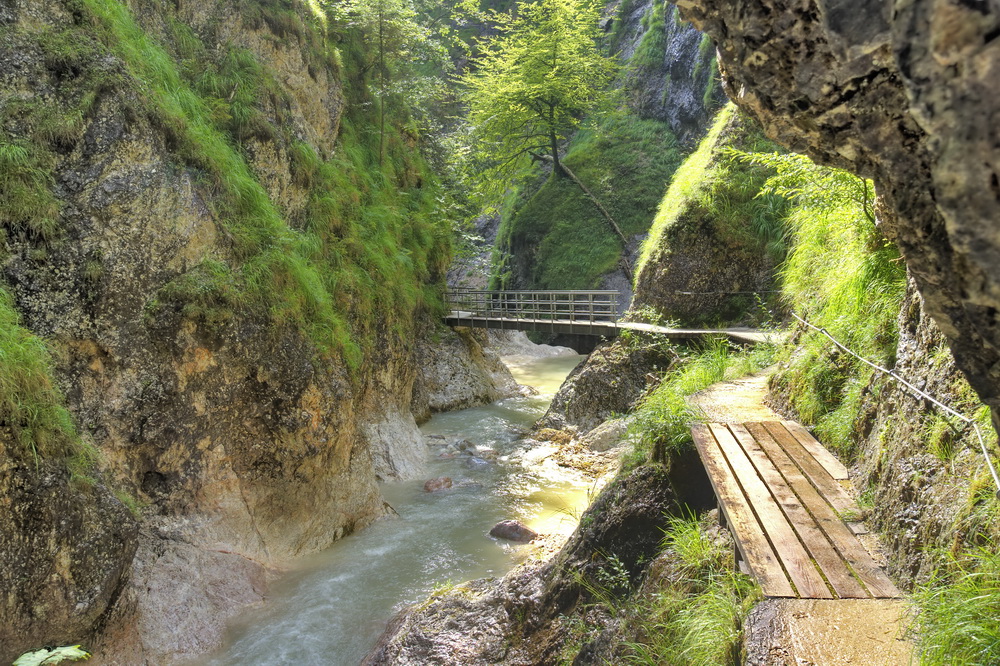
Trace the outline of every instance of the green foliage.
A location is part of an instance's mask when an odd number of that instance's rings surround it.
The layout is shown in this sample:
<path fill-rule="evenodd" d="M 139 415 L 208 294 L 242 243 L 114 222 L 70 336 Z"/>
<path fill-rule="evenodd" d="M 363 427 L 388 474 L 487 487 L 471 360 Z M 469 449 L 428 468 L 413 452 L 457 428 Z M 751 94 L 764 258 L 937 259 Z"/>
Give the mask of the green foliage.
<path fill-rule="evenodd" d="M 694 517 L 672 519 L 664 540 L 664 546 L 679 569 L 680 578 L 645 600 L 634 616 L 632 630 L 640 639 L 628 644 L 630 652 L 627 663 L 653 666 L 663 664 L 678 666 L 729 666 L 739 663 L 739 650 L 742 626 L 747 614 L 760 598 L 760 591 L 748 576 L 734 571 L 731 552 L 722 542 L 709 536 L 704 526 Z"/>
<path fill-rule="evenodd" d="M 644 17 L 644 23 L 647 28 L 629 63 L 629 67 L 634 69 L 660 71 L 664 68 L 666 59 L 667 40 L 665 22 L 666 3 L 654 2 L 650 13 Z M 624 12 L 627 8 L 623 6 L 619 11 Z"/>
<path fill-rule="evenodd" d="M 532 287 L 547 289 L 583 289 L 596 287 L 601 275 L 613 269 L 622 254 L 621 242 L 591 200 L 573 183 L 566 179 L 548 179 L 535 191 L 525 185 L 503 213 L 497 245 L 512 256 L 510 262 L 499 262 L 496 269 L 500 274 L 513 269 L 515 262 L 527 263 L 530 268 L 519 271 Z M 645 232 L 662 192 L 663 185 L 681 162 L 681 154 L 674 137 L 665 123 L 624 115 L 610 118 L 596 128 L 580 130 L 570 144 L 564 161 L 613 215 L 626 237 Z"/>
<path fill-rule="evenodd" d="M 164 306 L 178 307 L 184 315 L 217 327 L 239 310 L 262 313 L 276 323 L 297 326 L 324 352 L 338 354 L 352 367 L 359 367 L 364 354 L 386 333 L 403 334 L 417 309 L 440 300 L 427 286 L 442 272 L 448 256 L 447 227 L 435 218 L 438 191 L 428 167 L 414 148 L 403 108 L 383 105 L 379 123 L 353 110 L 343 117 L 336 155 L 326 160 L 310 146 L 293 138 L 281 115 L 288 104 L 284 91 L 248 50 L 224 45 L 210 52 L 190 29 L 175 22 L 169 25 L 175 56 L 144 32 L 118 0 L 83 0 L 96 18 L 102 40 L 125 62 L 135 79 L 143 82 L 148 112 L 168 134 L 182 158 L 205 175 L 206 185 L 215 192 L 216 211 L 232 241 L 235 261 L 216 257 L 196 266 L 163 288 L 149 310 L 154 315 Z M 273 141 L 287 147 L 294 183 L 309 190 L 305 219 L 291 220 L 273 203 L 243 154 L 243 140 Z M 343 52 L 338 58 L 356 74 L 348 87 L 352 110 L 369 106 L 367 75 L 370 65 L 363 32 L 348 30 L 340 35 Z M 276 35 L 294 36 L 306 47 L 316 50 L 317 30 L 328 28 L 325 20 L 310 26 L 298 13 L 246 0 L 249 21 L 253 8 Z M 277 116 L 271 119 L 264 109 L 273 109 Z"/>
<path fill-rule="evenodd" d="M 498 14 L 498 35 L 480 46 L 482 54 L 475 58 L 461 80 L 465 90 L 464 99 L 468 107 L 470 172 L 475 189 L 487 203 L 497 204 L 513 179 L 521 174 L 535 155 L 548 154 L 555 166 L 553 173 L 559 175 L 559 143 L 578 127 L 583 116 L 611 107 L 613 96 L 607 87 L 615 72 L 615 60 L 600 53 L 597 46 L 598 35 L 599 3 L 594 0 L 537 0 L 519 3 L 516 11 L 506 16 Z"/>
<path fill-rule="evenodd" d="M 53 238 L 58 227 L 59 204 L 52 193 L 51 156 L 33 145 L 22 140 L 8 143 L 0 143 L 0 216 L 6 229 L 16 232 L 26 232 L 45 241 Z"/>
<path fill-rule="evenodd" d="M 84 474 L 93 462 L 94 451 L 82 443 L 77 433 L 70 415 L 63 405 L 63 397 L 53 379 L 52 360 L 45 343 L 22 326 L 11 295 L 5 290 L 0 289 L 0 421 L 20 445 L 35 459 L 70 459 L 71 471 Z"/>
<path fill-rule="evenodd" d="M 79 645 L 50 648 L 44 648 L 21 655 L 13 664 L 13 666 L 41 666 L 59 663 L 65 661 L 78 661 L 83 659 L 87 659 L 91 656 L 90 653 L 82 649 Z"/>
<path fill-rule="evenodd" d="M 669 244 L 664 241 L 674 229 L 704 219 L 714 227 L 719 238 L 733 248 L 748 246 L 766 252 L 777 262 L 783 258 L 786 248 L 786 233 L 785 217 L 787 206 L 782 198 L 761 190 L 771 172 L 765 169 L 745 168 L 729 157 L 727 147 L 733 143 L 762 147 L 771 145 L 757 129 L 731 130 L 736 108 L 730 104 L 718 113 L 712 127 L 695 152 L 691 154 L 675 172 L 654 219 L 649 235 L 644 243 L 636 271 L 637 275 L 655 254 L 667 251 Z"/>
<path fill-rule="evenodd" d="M 801 155 L 753 154 L 731 152 L 735 159 L 776 170 L 764 190 L 786 198 L 794 205 L 788 220 L 792 230 L 792 249 L 782 271 L 784 296 L 794 310 L 869 360 L 891 368 L 897 343 L 896 320 L 905 290 L 905 270 L 895 247 L 881 236 L 870 207 L 874 197 L 871 183 L 839 170 L 817 166 Z M 854 423 L 860 408 L 863 388 L 868 384 L 872 371 L 858 361 L 836 349 L 828 339 L 818 333 L 806 332 L 800 342 L 800 351 L 788 359 L 790 367 L 778 377 L 791 395 L 791 403 L 804 422 L 816 424 L 818 436 L 828 444 L 848 451 L 852 445 Z"/>
<path fill-rule="evenodd" d="M 634 448 L 626 454 L 622 467 L 627 469 L 650 460 L 664 462 L 670 459 L 673 453 L 692 445 L 690 426 L 699 416 L 688 404 L 687 397 L 717 382 L 746 375 L 772 364 L 775 350 L 771 345 L 758 345 L 747 351 L 736 353 L 725 340 L 715 340 L 684 358 L 683 363 L 675 367 L 653 392 L 646 397 L 635 411 L 635 417 L 629 427 L 629 436 Z"/>
<path fill-rule="evenodd" d="M 1000 556 L 992 545 L 974 552 L 962 559 L 953 558 L 948 566 L 938 571 L 930 582 L 918 589 L 914 596 L 918 609 L 915 625 L 921 664 L 928 666 L 968 666 L 1000 663 L 1000 616 L 996 613 L 1000 605 Z"/>

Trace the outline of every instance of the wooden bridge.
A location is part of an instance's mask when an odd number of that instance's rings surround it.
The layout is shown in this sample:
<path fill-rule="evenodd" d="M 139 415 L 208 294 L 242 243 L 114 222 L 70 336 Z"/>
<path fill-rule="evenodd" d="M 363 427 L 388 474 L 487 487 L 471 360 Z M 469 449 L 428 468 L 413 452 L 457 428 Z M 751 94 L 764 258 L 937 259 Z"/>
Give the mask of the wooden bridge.
<path fill-rule="evenodd" d="M 854 534 L 861 531 L 860 523 L 852 524 L 861 511 L 841 484 L 849 478 L 846 468 L 798 423 L 772 422 L 738 424 L 698 424 L 691 432 L 719 502 L 720 512 L 733 535 L 742 565 L 758 580 L 765 596 L 819 599 L 852 598 L 856 599 L 895 598 L 901 594 Z"/>
<path fill-rule="evenodd" d="M 769 341 L 771 334 L 747 328 L 709 329 L 681 329 L 636 322 L 620 321 L 619 293 L 612 290 L 581 291 L 577 290 L 509 291 L 474 290 L 451 290 L 447 295 L 450 312 L 445 318 L 446 325 L 504 330 L 541 331 L 554 333 L 614 337 L 627 330 L 655 333 L 674 339 L 698 339 L 708 337 L 725 337 L 736 344 L 752 344 Z"/>

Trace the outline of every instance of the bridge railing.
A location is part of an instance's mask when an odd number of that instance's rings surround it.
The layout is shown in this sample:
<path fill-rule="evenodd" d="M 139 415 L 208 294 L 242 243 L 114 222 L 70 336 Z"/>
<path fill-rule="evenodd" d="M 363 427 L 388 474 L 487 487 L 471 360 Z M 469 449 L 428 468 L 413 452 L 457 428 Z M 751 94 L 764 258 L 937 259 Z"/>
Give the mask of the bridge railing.
<path fill-rule="evenodd" d="M 462 318 L 517 319 L 548 321 L 567 321 L 573 323 L 597 322 L 615 325 L 619 317 L 618 292 L 613 290 L 584 291 L 570 290 L 528 290 L 506 291 L 456 289 L 447 293 L 449 307 Z"/>

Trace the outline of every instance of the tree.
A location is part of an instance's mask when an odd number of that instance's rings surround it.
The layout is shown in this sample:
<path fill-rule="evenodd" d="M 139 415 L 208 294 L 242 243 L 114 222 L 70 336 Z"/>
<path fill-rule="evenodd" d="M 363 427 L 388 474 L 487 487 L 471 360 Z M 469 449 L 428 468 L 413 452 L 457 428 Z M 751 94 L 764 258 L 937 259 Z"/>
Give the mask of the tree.
<path fill-rule="evenodd" d="M 391 65 L 405 62 L 430 42 L 426 29 L 419 25 L 417 13 L 409 0 L 341 0 L 335 3 L 328 3 L 328 10 L 333 17 L 348 26 L 359 29 L 373 52 L 362 73 L 374 68 L 377 84 L 375 91 L 379 104 L 379 137 L 378 154 L 379 166 L 383 163 L 385 150 L 386 104 L 387 98 L 399 89 L 400 77 L 393 77 Z"/>
<path fill-rule="evenodd" d="M 461 78 L 468 110 L 469 136 L 469 156 L 476 173 L 477 191 L 488 200 L 496 200 L 507 188 L 511 180 L 532 160 L 546 156 L 552 164 L 552 177 L 566 175 L 559 156 L 559 145 L 585 116 L 612 107 L 614 96 L 607 88 L 617 69 L 616 60 L 602 54 L 597 45 L 599 13 L 597 0 L 535 0 L 519 3 L 513 15 L 499 14 L 498 36 L 480 45 L 483 50 Z"/>

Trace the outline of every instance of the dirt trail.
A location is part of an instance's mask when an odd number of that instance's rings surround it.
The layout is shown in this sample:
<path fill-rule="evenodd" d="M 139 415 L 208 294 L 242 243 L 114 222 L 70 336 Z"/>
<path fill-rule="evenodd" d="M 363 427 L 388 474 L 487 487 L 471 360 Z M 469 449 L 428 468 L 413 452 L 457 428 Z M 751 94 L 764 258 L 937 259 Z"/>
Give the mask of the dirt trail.
<path fill-rule="evenodd" d="M 767 599 L 756 606 L 747 621 L 745 642 L 748 666 L 906 666 L 916 662 L 912 643 L 905 637 L 909 607 L 905 600 L 848 600 Z M 730 423 L 784 419 L 763 403 L 771 368 L 744 378 L 715 384 L 691 396 L 689 403 L 701 410 L 706 421 Z M 878 562 L 882 560 L 874 538 L 861 538 L 862 542 Z"/>
<path fill-rule="evenodd" d="M 763 404 L 767 389 L 767 381 L 772 369 L 766 369 L 755 374 L 731 381 L 716 383 L 690 397 L 689 402 L 701 410 L 707 421 L 726 423 L 756 421 L 782 420 L 782 417 Z"/>

